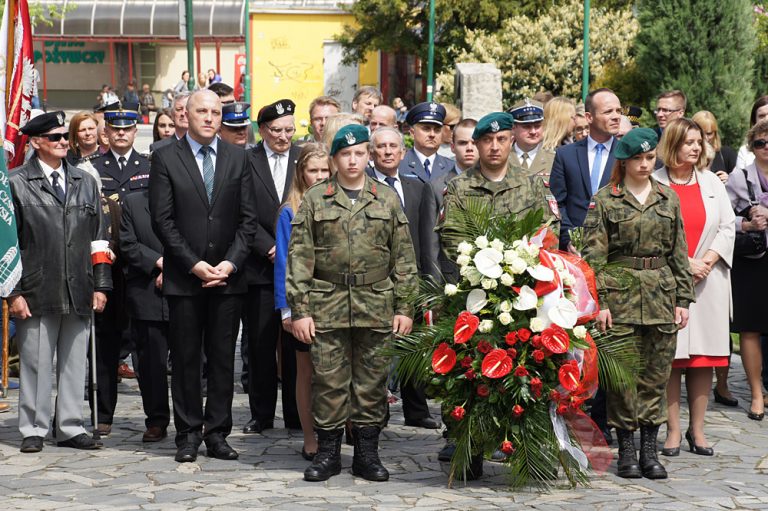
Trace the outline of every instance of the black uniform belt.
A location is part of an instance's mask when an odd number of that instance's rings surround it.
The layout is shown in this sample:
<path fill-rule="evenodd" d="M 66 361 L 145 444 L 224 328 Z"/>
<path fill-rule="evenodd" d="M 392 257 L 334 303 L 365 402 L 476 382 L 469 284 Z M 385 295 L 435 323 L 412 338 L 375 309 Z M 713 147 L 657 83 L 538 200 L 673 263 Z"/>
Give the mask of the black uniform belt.
<path fill-rule="evenodd" d="M 348 273 L 343 273 L 327 271 L 319 269 L 315 269 L 314 276 L 317 279 L 351 287 L 357 286 L 368 285 L 381 281 L 389 277 L 389 268 L 382 268 L 380 269 L 358 274 Z"/>
<path fill-rule="evenodd" d="M 657 257 L 636 257 L 616 255 L 608 258 L 609 263 L 617 263 L 618 266 L 640 270 L 659 269 L 667 265 L 667 261 L 665 257 L 661 256 Z"/>

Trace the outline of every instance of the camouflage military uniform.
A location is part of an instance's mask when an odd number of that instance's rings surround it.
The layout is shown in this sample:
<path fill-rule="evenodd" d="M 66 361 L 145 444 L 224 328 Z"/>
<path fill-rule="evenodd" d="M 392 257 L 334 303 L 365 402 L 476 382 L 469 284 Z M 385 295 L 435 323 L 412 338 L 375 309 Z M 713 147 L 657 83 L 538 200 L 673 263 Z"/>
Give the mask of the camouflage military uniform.
<path fill-rule="evenodd" d="M 467 200 L 475 199 L 483 201 L 489 201 L 494 215 L 515 214 L 520 219 L 533 209 L 540 208 L 544 210 L 544 221 L 552 220 L 551 228 L 558 234 L 560 218 L 556 200 L 540 177 L 526 176 L 523 169 L 509 168 L 503 180 L 496 182 L 486 179 L 481 172 L 478 161 L 472 168 L 448 182 L 445 193 L 442 212 L 439 217 L 436 229 L 440 234 L 442 248 L 449 260 L 454 261 L 457 256 L 458 240 L 451 239 L 451 233 L 456 231 L 452 215 L 453 210 L 466 208 Z"/>
<path fill-rule="evenodd" d="M 405 215 L 395 192 L 368 177 L 354 205 L 333 176 L 329 181 L 317 184 L 308 190 L 292 223 L 286 282 L 286 293 L 294 321 L 312 316 L 317 334 L 310 350 L 315 370 L 312 384 L 314 425 L 321 430 L 342 429 L 348 417 L 357 426 L 383 426 L 386 412 L 386 382 L 389 360 L 378 351 L 391 339 L 393 315 L 413 316 L 406 299 L 417 285 L 417 272 L 414 252 Z"/>
<path fill-rule="evenodd" d="M 694 299 L 693 285 L 687 257 L 688 253 L 678 196 L 666 186 L 652 180 L 652 189 L 643 205 L 620 185 L 605 187 L 596 194 L 584 223 L 585 237 L 584 258 L 599 269 L 607 263 L 617 267 L 597 272 L 597 284 L 601 309 L 610 309 L 613 322 L 612 334 L 621 337 L 633 337 L 643 358 L 636 387 L 621 394 L 607 392 L 608 423 L 615 427 L 632 431 L 641 426 L 656 426 L 666 421 L 666 388 L 676 347 L 675 307 L 687 308 Z"/>

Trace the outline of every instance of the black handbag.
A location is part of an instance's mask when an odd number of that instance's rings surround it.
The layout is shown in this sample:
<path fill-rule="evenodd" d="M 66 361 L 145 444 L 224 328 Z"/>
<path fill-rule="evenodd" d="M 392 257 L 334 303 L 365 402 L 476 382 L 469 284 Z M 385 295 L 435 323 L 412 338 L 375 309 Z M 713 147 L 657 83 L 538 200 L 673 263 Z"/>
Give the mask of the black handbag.
<path fill-rule="evenodd" d="M 765 229 L 760 231 L 744 231 L 736 232 L 734 250 L 734 255 L 739 256 L 762 256 L 766 251 L 767 241 Z M 738 215 L 751 220 L 749 211 L 752 206 L 757 205 L 757 202 L 752 185 L 748 179 L 747 173 L 746 169 L 742 169 L 745 179 L 750 201 L 750 205 Z"/>

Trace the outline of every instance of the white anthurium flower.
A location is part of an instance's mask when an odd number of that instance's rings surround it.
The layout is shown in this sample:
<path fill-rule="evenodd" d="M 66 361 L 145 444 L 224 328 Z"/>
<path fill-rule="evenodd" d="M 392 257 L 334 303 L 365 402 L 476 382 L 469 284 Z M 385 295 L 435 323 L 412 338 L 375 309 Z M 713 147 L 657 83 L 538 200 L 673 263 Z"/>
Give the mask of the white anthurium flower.
<path fill-rule="evenodd" d="M 457 294 L 459 287 L 453 284 L 446 284 L 444 290 L 444 294 L 448 296 L 453 296 Z"/>
<path fill-rule="evenodd" d="M 474 263 L 480 273 L 489 278 L 496 279 L 502 275 L 503 270 L 500 264 L 503 259 L 503 252 L 491 248 L 485 248 L 478 251 L 474 256 Z"/>
<path fill-rule="evenodd" d="M 573 327 L 573 333 L 576 338 L 581 339 L 585 339 L 587 334 L 587 330 L 585 326 L 581 325 L 580 325 Z"/>
<path fill-rule="evenodd" d="M 566 298 L 560 298 L 554 306 L 547 313 L 550 320 L 555 324 L 565 329 L 572 329 L 576 324 L 578 317 L 578 311 L 575 305 L 571 301 Z"/>
<path fill-rule="evenodd" d="M 505 286 L 510 287 L 514 284 L 514 280 L 513 276 L 508 273 L 504 273 L 500 278 L 501 284 Z"/>
<path fill-rule="evenodd" d="M 512 304 L 509 301 L 505 300 L 499 304 L 499 310 L 502 312 L 511 312 L 512 308 Z"/>
<path fill-rule="evenodd" d="M 470 255 L 474 249 L 473 245 L 465 241 L 463 241 L 459 243 L 458 248 L 458 253 L 461 255 Z"/>
<path fill-rule="evenodd" d="M 532 332 L 541 332 L 548 327 L 547 323 L 543 318 L 539 317 L 535 317 L 530 320 L 529 326 Z"/>
<path fill-rule="evenodd" d="M 527 268 L 527 272 L 537 281 L 548 282 L 552 281 L 555 277 L 554 271 L 551 269 L 540 264 L 536 265 L 537 266 Z"/>
<path fill-rule="evenodd" d="M 489 246 L 489 242 L 486 236 L 478 236 L 475 241 L 475 245 L 480 249 L 484 249 L 488 247 Z"/>
<path fill-rule="evenodd" d="M 525 260 L 517 256 L 509 265 L 510 269 L 512 273 L 517 275 L 521 274 L 525 272 L 528 266 Z"/>
<path fill-rule="evenodd" d="M 469 255 L 462 254 L 457 257 L 456 263 L 461 267 L 463 267 L 471 263 L 472 259 Z"/>
<path fill-rule="evenodd" d="M 504 252 L 504 245 L 502 241 L 498 239 L 495 239 L 490 242 L 490 247 L 500 252 Z"/>
<path fill-rule="evenodd" d="M 532 244 L 529 244 L 526 248 L 526 249 L 528 253 L 531 257 L 538 257 L 540 249 L 540 247 L 536 245 Z"/>
<path fill-rule="evenodd" d="M 513 302 L 513 308 L 522 311 L 536 308 L 538 301 L 538 297 L 535 291 L 528 286 L 523 286 L 520 290 L 519 295 Z"/>
<path fill-rule="evenodd" d="M 474 289 L 468 293 L 466 304 L 466 309 L 473 314 L 477 314 L 486 306 L 488 302 L 486 292 L 480 289 Z"/>
<path fill-rule="evenodd" d="M 482 333 L 487 333 L 491 331 L 493 327 L 493 321 L 491 320 L 482 320 L 478 326 L 478 330 Z"/>
<path fill-rule="evenodd" d="M 503 312 L 497 316 L 498 319 L 501 324 L 505 326 L 510 324 L 512 321 L 512 316 L 507 312 Z"/>

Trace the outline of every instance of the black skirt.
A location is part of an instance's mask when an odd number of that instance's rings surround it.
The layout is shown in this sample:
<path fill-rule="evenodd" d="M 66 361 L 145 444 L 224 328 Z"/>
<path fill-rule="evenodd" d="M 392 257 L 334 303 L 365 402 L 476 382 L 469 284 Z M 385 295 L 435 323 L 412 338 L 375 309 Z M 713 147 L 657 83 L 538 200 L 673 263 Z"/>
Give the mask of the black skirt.
<path fill-rule="evenodd" d="M 731 275 L 733 303 L 733 319 L 731 323 L 731 332 L 759 332 L 764 333 L 768 332 L 768 310 L 766 306 L 766 294 L 768 290 L 768 253 L 761 258 L 756 259 L 734 256 L 733 265 Z"/>

